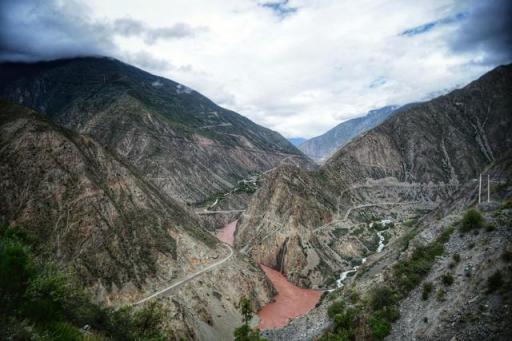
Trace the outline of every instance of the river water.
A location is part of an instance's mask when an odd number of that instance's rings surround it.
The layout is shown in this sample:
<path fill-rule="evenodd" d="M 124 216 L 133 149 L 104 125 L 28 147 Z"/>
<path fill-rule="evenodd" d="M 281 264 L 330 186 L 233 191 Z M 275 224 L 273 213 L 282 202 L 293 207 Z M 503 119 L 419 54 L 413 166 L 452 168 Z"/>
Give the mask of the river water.
<path fill-rule="evenodd" d="M 257 313 L 260 320 L 258 327 L 260 330 L 267 329 L 280 328 L 286 326 L 290 319 L 303 315 L 315 307 L 321 296 L 321 292 L 316 290 L 300 288 L 289 282 L 283 274 L 267 266 L 261 265 L 260 266 L 274 286 L 278 293 L 274 298 L 272 302 L 267 304 Z"/>
<path fill-rule="evenodd" d="M 232 246 L 234 245 L 234 234 L 236 229 L 237 223 L 238 220 L 236 220 L 232 222 L 227 224 L 222 228 L 217 230 L 216 233 L 216 237 L 220 240 L 229 245 Z"/>

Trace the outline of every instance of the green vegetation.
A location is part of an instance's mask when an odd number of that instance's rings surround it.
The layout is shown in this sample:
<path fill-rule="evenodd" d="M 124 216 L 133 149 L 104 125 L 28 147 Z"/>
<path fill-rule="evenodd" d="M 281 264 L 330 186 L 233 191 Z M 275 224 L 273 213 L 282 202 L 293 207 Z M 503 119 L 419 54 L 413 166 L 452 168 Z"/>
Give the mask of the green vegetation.
<path fill-rule="evenodd" d="M 402 224 L 407 227 L 411 227 L 415 225 L 417 222 L 417 218 L 412 218 L 410 219 L 409 219 L 403 222 Z"/>
<path fill-rule="evenodd" d="M 422 246 L 417 248 L 409 259 L 397 263 L 393 268 L 394 272 L 395 283 L 402 294 L 406 294 L 417 286 L 430 270 L 434 262 L 436 257 L 442 255 L 444 248 L 444 244 L 448 241 L 449 237 L 453 232 L 453 228 L 448 228 L 433 242 L 426 246 Z"/>
<path fill-rule="evenodd" d="M 350 231 L 346 228 L 336 227 L 332 232 L 336 238 L 339 238 L 345 235 Z"/>
<path fill-rule="evenodd" d="M 247 193 L 251 194 L 255 192 L 257 190 L 257 186 L 251 182 L 241 181 L 239 181 L 237 185 L 233 190 L 234 193 Z"/>
<path fill-rule="evenodd" d="M 493 224 L 487 224 L 486 226 L 486 230 L 487 232 L 491 232 L 495 230 L 496 230 L 496 226 Z"/>
<path fill-rule="evenodd" d="M 429 282 L 425 282 L 423 285 L 422 296 L 422 300 L 426 300 L 428 299 L 430 295 L 433 290 L 433 284 Z"/>
<path fill-rule="evenodd" d="M 251 300 L 245 297 L 241 297 L 239 304 L 239 308 L 242 315 L 243 321 L 244 324 L 240 327 L 236 328 L 234 332 L 235 341 L 263 341 L 266 339 L 261 338 L 258 329 L 252 329 L 249 325 L 253 315 L 252 305 Z"/>
<path fill-rule="evenodd" d="M 446 286 L 449 286 L 453 284 L 454 280 L 453 276 L 449 273 L 445 273 L 447 274 L 443 274 L 441 278 L 442 283 Z"/>
<path fill-rule="evenodd" d="M 460 255 L 457 253 L 456 253 L 452 255 L 452 258 L 455 263 L 459 263 L 461 259 Z"/>
<path fill-rule="evenodd" d="M 436 299 L 440 302 L 444 302 L 445 300 L 445 290 L 443 288 L 439 288 L 436 294 Z"/>
<path fill-rule="evenodd" d="M 472 208 L 467 211 L 466 212 L 463 217 L 461 223 L 461 231 L 464 232 L 468 232 L 472 230 L 476 230 L 481 228 L 484 224 L 484 221 L 482 216 L 480 212 L 476 209 Z"/>
<path fill-rule="evenodd" d="M 29 340 L 101 340 L 105 339 L 116 340 L 165 340 L 172 337 L 172 332 L 164 326 L 166 312 L 162 306 L 157 303 L 148 304 L 139 309 L 124 307 L 118 310 L 104 308 L 92 303 L 71 274 L 60 271 L 55 264 L 42 261 L 33 255 L 34 239 L 17 228 L 0 227 L 0 327 L 0 339 Z M 79 329 L 88 325 L 87 331 Z"/>
<path fill-rule="evenodd" d="M 387 336 L 391 331 L 391 323 L 399 319 L 398 304 L 427 276 L 437 256 L 443 255 L 444 245 L 449 239 L 454 230 L 450 227 L 441 233 L 439 237 L 429 244 L 416 248 L 409 258 L 396 263 L 392 269 L 390 278 L 386 279 L 386 284 L 371 289 L 366 297 L 352 300 L 352 306 L 346 306 L 343 302 L 337 301 L 328 308 L 328 314 L 333 322 L 333 328 L 322 337 L 322 341 L 339 340 L 352 340 L 358 330 L 369 330 L 373 338 L 379 340 Z M 422 298 L 427 299 L 433 289 L 433 285 L 429 283 L 424 283 Z M 442 293 L 444 300 L 444 289 Z M 438 300 L 440 294 L 438 290 Z"/>

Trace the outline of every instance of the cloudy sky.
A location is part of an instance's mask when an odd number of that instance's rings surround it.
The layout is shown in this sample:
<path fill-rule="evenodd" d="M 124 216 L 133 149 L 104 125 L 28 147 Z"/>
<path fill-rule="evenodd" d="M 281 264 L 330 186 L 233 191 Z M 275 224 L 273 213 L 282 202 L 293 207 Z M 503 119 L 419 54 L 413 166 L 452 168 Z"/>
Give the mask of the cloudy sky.
<path fill-rule="evenodd" d="M 89 0 L 85 1 L 67 0 L 2 0 L 0 6 L 0 59 L 32 61 L 83 55 L 104 55 L 111 56 L 182 83 L 202 93 L 224 107 L 234 110 L 261 124 L 278 131 L 287 137 L 313 137 L 345 120 L 362 115 L 369 110 L 392 104 L 400 104 L 427 99 L 469 82 L 497 65 L 512 62 L 511 0 L 357 0 L 291 0 L 287 1 L 245 0 Z"/>

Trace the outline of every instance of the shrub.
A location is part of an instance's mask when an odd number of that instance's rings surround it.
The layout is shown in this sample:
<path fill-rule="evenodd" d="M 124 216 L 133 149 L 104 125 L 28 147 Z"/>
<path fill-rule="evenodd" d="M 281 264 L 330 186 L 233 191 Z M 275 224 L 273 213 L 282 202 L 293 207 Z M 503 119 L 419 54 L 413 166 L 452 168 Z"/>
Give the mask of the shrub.
<path fill-rule="evenodd" d="M 496 271 L 495 273 L 488 278 L 487 283 L 487 290 L 489 293 L 493 292 L 499 288 L 503 285 L 503 280 L 502 275 L 500 271 Z"/>
<path fill-rule="evenodd" d="M 491 232 L 495 230 L 496 230 L 496 226 L 493 224 L 487 224 L 486 229 L 487 232 Z"/>
<path fill-rule="evenodd" d="M 466 211 L 466 212 L 462 219 L 461 226 L 461 231 L 464 232 L 469 232 L 469 231 L 481 228 L 483 225 L 483 218 L 479 211 L 473 208 Z"/>
<path fill-rule="evenodd" d="M 459 263 L 461 259 L 460 255 L 457 253 L 456 253 L 452 255 L 452 259 L 453 259 L 455 263 Z"/>
<path fill-rule="evenodd" d="M 397 294 L 391 287 L 384 285 L 376 288 L 372 290 L 370 297 L 370 305 L 373 310 L 380 310 L 392 306 L 397 303 L 398 299 Z"/>
<path fill-rule="evenodd" d="M 329 307 L 327 311 L 329 317 L 332 319 L 336 316 L 335 315 L 339 314 L 343 312 L 345 308 L 345 304 L 341 301 L 337 301 L 332 304 Z"/>
<path fill-rule="evenodd" d="M 444 289 L 440 288 L 440 290 L 439 288 L 436 294 L 436 297 L 439 302 L 444 302 L 445 300 L 445 293 Z"/>
<path fill-rule="evenodd" d="M 433 284 L 429 282 L 427 282 L 423 284 L 422 299 L 423 300 L 427 300 L 429 296 L 433 289 Z"/>
<path fill-rule="evenodd" d="M 372 333 L 372 335 L 375 339 L 380 340 L 384 339 L 386 336 L 390 334 L 391 330 L 391 324 L 379 316 L 371 316 L 368 321 L 368 323 Z"/>
<path fill-rule="evenodd" d="M 441 280 L 442 278 L 442 282 L 445 286 L 449 286 L 453 284 L 454 280 L 453 276 L 449 273 L 445 273 L 447 274 L 443 274 Z"/>
<path fill-rule="evenodd" d="M 266 339 L 261 338 L 260 335 L 259 331 L 251 328 L 248 325 L 244 324 L 240 327 L 235 329 L 234 334 L 234 340 L 237 341 L 262 341 Z"/>

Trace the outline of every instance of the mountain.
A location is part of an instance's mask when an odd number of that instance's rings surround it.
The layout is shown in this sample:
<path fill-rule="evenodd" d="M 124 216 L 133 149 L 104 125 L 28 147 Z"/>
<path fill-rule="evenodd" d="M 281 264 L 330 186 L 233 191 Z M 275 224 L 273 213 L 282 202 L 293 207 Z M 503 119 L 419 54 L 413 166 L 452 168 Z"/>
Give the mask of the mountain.
<path fill-rule="evenodd" d="M 306 139 L 301 137 L 297 137 L 293 138 L 288 138 L 288 141 L 292 143 L 294 146 L 298 146 L 304 142 L 306 141 Z"/>
<path fill-rule="evenodd" d="M 303 154 L 279 134 L 256 124 L 234 112 L 220 107 L 207 98 L 181 84 L 148 73 L 114 59 L 86 57 L 28 64 L 22 63 L 4 63 L 0 65 L 0 95 L 13 102 L 25 105 L 45 114 L 47 118 L 58 125 L 92 137 L 103 146 L 113 149 L 145 178 L 174 198 L 187 203 L 199 203 L 219 192 L 224 192 L 235 186 L 237 182 L 256 172 L 261 172 L 276 166 L 284 158 L 293 158 L 302 163 L 311 163 Z"/>
<path fill-rule="evenodd" d="M 166 318 L 177 337 L 206 339 L 212 336 L 221 339 L 231 336 L 234 328 L 242 322 L 236 306 L 242 291 L 253 298 L 256 308 L 271 300 L 272 289 L 259 269 L 238 256 L 201 227 L 200 219 L 194 212 L 147 180 L 114 150 L 103 146 L 91 137 L 57 126 L 43 115 L 23 106 L 0 100 L 0 201 L 0 224 L 6 224 L 30 233 L 36 241 L 36 254 L 42 262 L 54 262 L 64 269 L 75 274 L 83 286 L 97 302 L 118 307 L 123 304 L 131 304 L 220 260 L 226 259 L 225 265 L 212 270 L 205 278 L 174 289 L 174 294 L 161 300 L 173 314 Z"/>
<path fill-rule="evenodd" d="M 447 201 L 464 184 L 475 184 L 474 179 L 490 164 L 505 157 L 512 148 L 512 138 L 509 133 L 512 129 L 512 65 L 506 65 L 495 69 L 463 88 L 427 102 L 416 104 L 396 113 L 378 126 L 356 137 L 339 150 L 317 171 L 309 172 L 296 167 L 278 168 L 267 174 L 251 201 L 236 236 L 236 243 L 257 261 L 281 271 L 290 280 L 299 285 L 329 288 L 340 271 L 349 269 L 376 251 L 382 236 L 371 226 L 381 220 L 395 221 L 397 226 L 387 238 L 392 241 L 401 238 L 409 230 L 408 226 Z"/>
<path fill-rule="evenodd" d="M 336 153 L 324 166 L 327 172 L 343 176 L 351 181 L 360 181 L 366 178 L 375 178 L 394 177 L 403 182 L 463 183 L 475 177 L 485 166 L 502 157 L 512 146 L 512 137 L 509 133 L 512 128 L 511 116 L 512 100 L 511 94 L 512 80 L 512 66 L 508 65 L 499 67 L 463 88 L 425 103 L 415 105 L 408 109 L 398 113 L 377 127 L 354 139 Z"/>
<path fill-rule="evenodd" d="M 321 135 L 310 139 L 300 144 L 298 148 L 304 153 L 315 161 L 323 163 L 337 150 L 353 138 L 362 133 L 378 125 L 395 112 L 400 107 L 396 106 L 387 106 L 382 108 L 370 111 L 364 116 L 356 118 L 343 122 Z"/>

